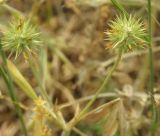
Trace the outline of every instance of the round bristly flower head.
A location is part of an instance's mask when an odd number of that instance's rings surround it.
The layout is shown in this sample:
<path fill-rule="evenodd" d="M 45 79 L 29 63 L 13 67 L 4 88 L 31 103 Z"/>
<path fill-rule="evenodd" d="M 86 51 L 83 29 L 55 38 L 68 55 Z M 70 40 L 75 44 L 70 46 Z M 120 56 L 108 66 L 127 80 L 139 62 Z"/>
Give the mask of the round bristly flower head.
<path fill-rule="evenodd" d="M 147 44 L 146 37 L 146 31 L 142 22 L 134 16 L 130 15 L 131 16 L 127 17 L 124 15 L 125 16 L 120 16 L 115 19 L 115 21 L 111 21 L 110 28 L 111 29 L 107 32 L 104 33 L 107 34 L 107 40 L 109 40 L 111 44 L 111 48 L 120 49 L 124 51 L 127 51 L 132 50 L 136 48 L 142 48 Z"/>
<path fill-rule="evenodd" d="M 15 53 L 15 58 L 16 58 L 21 54 L 25 55 L 26 56 L 31 54 L 35 52 L 41 44 L 40 39 L 40 33 L 37 32 L 36 28 L 32 25 L 31 24 L 29 20 L 22 19 L 18 19 L 13 21 L 8 28 L 8 30 L 4 33 L 3 42 L 3 47 L 9 50 L 12 53 L 10 54 Z"/>

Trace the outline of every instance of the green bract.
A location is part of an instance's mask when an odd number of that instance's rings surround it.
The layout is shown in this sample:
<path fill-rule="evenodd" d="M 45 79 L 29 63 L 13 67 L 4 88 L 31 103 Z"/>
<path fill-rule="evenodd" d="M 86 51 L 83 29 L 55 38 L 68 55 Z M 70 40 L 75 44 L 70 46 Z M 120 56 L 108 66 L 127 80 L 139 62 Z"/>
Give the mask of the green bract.
<path fill-rule="evenodd" d="M 122 49 L 124 51 L 128 51 L 136 48 L 140 48 L 145 46 L 147 42 L 146 39 L 146 32 L 143 23 L 138 19 L 134 16 L 130 15 L 129 17 L 124 16 L 120 16 L 115 19 L 115 21 L 111 21 L 111 22 L 110 26 L 111 30 L 107 32 L 105 32 L 107 35 L 109 41 L 111 42 L 112 48 Z"/>
<path fill-rule="evenodd" d="M 11 55 L 13 53 L 17 54 L 16 55 L 15 59 L 16 58 L 22 53 L 25 55 L 30 55 L 28 54 L 34 53 L 35 50 L 39 48 L 37 47 L 40 46 L 40 33 L 37 32 L 35 27 L 32 25 L 31 25 L 29 20 L 25 21 L 27 20 L 18 19 L 20 20 L 14 20 L 10 25 L 8 29 L 4 34 L 3 43 L 3 47 L 11 51 Z"/>

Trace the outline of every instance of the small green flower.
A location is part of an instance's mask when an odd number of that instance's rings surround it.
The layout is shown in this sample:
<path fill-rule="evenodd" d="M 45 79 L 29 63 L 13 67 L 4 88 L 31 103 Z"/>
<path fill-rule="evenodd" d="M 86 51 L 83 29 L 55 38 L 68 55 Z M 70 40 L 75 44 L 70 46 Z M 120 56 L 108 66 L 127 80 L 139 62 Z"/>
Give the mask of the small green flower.
<path fill-rule="evenodd" d="M 11 54 L 13 53 L 17 54 L 15 56 L 16 59 L 21 53 L 26 56 L 35 52 L 35 50 L 37 50 L 41 44 L 40 39 L 40 33 L 37 32 L 36 28 L 32 25 L 31 25 L 29 20 L 19 19 L 13 21 L 8 28 L 8 30 L 4 33 L 3 42 L 3 47 L 12 52 L 11 53 Z"/>
<path fill-rule="evenodd" d="M 140 48 L 144 47 L 147 43 L 146 38 L 146 31 L 142 22 L 134 16 L 130 15 L 129 17 L 124 16 L 120 16 L 115 19 L 115 21 L 111 21 L 111 22 L 110 26 L 111 30 L 107 32 L 104 33 L 107 34 L 108 39 L 111 43 L 111 47 L 113 48 L 122 49 L 124 51 L 128 51 L 136 48 Z"/>

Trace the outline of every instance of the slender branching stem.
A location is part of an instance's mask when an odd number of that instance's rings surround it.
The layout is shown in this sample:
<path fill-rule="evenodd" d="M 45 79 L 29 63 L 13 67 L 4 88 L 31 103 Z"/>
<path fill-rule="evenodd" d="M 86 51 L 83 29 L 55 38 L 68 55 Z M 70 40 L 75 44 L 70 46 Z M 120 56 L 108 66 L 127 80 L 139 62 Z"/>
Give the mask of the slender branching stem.
<path fill-rule="evenodd" d="M 113 73 L 117 67 L 122 57 L 123 51 L 124 50 L 120 49 L 116 60 L 112 68 L 109 72 L 109 74 L 108 72 L 103 82 L 97 90 L 96 93 L 93 98 L 89 101 L 85 107 L 79 114 L 76 118 L 76 121 L 74 122 L 78 122 L 81 118 L 83 118 L 84 115 L 89 109 L 95 101 L 99 95 L 104 89 L 108 83 Z"/>

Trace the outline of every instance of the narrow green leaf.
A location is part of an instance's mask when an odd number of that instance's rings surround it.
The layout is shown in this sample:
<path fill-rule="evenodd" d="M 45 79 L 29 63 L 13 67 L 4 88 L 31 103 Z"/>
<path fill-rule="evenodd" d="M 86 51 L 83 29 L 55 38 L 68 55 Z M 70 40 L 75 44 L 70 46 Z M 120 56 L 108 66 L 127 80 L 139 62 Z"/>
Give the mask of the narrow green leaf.
<path fill-rule="evenodd" d="M 7 60 L 7 67 L 9 71 L 14 82 L 27 94 L 30 98 L 34 100 L 38 99 L 38 97 L 33 89 L 27 81 L 22 75 L 16 67 L 11 61 Z"/>
<path fill-rule="evenodd" d="M 19 101 L 19 100 L 15 92 L 14 86 L 8 71 L 7 70 L 4 66 L 5 66 L 6 62 L 6 58 L 4 52 L 3 53 L 1 42 L 0 45 L 0 56 L 2 60 L 0 67 L 0 74 L 4 80 L 4 82 L 5 82 L 8 89 L 9 96 L 10 96 L 13 102 L 17 113 L 20 120 L 21 126 L 22 126 L 22 130 L 25 136 L 28 136 L 27 130 L 25 125 L 21 109 L 20 109 L 19 105 L 15 104 L 20 102 Z"/>
<path fill-rule="evenodd" d="M 111 1 L 113 4 L 120 12 L 128 17 L 129 16 L 127 12 L 123 6 L 118 2 L 116 1 L 118 0 L 111 0 Z"/>

